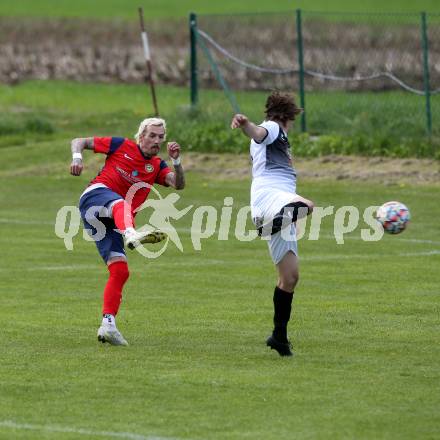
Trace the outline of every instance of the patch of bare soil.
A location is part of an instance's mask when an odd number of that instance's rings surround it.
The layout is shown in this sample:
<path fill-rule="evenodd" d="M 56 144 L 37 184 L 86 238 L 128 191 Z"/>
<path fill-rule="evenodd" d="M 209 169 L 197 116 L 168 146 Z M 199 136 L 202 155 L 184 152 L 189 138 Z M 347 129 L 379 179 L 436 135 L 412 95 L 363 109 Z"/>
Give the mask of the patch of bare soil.
<path fill-rule="evenodd" d="M 380 183 L 387 185 L 416 185 L 421 184 L 440 185 L 440 161 L 428 159 L 395 159 L 379 157 L 367 157 L 330 155 L 316 158 L 305 158 L 299 157 L 294 160 L 294 164 L 299 180 L 345 181 L 360 181 Z M 223 180 L 240 180 L 251 182 L 251 167 L 249 156 L 242 154 L 215 154 L 188 152 L 183 153 L 183 165 L 186 172 L 194 172 L 204 175 L 206 179 Z M 68 177 L 70 161 L 26 166 L 18 169 L 2 171 L 0 175 L 6 177 L 37 175 L 41 176 L 50 174 Z M 85 161 L 85 172 L 89 173 L 91 177 L 101 169 L 104 159 L 99 155 L 89 155 Z"/>
<path fill-rule="evenodd" d="M 368 157 L 331 155 L 314 158 L 297 158 L 294 162 L 297 173 L 298 179 L 317 180 L 331 180 L 368 181 L 390 185 L 397 184 L 401 185 L 412 184 L 440 184 L 440 161 L 428 159 L 398 159 L 378 157 Z M 183 165 L 187 171 L 196 171 L 204 174 L 208 177 L 227 180 L 232 179 L 250 180 L 251 170 L 249 157 L 245 155 L 185 153 Z"/>

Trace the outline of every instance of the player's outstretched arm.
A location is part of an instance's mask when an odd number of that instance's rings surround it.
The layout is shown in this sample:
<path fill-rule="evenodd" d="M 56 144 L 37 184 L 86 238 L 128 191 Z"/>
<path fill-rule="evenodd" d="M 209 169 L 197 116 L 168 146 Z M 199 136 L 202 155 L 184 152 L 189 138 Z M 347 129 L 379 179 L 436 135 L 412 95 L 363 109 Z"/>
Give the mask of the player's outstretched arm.
<path fill-rule="evenodd" d="M 231 128 L 233 129 L 237 128 L 241 128 L 244 133 L 250 138 L 255 140 L 257 142 L 261 142 L 267 135 L 267 131 L 262 127 L 256 125 L 248 119 L 245 115 L 241 114 L 237 114 L 233 116 L 231 123 Z"/>
<path fill-rule="evenodd" d="M 171 159 L 173 163 L 174 168 L 174 172 L 168 173 L 165 179 L 166 184 L 178 190 L 184 189 L 185 185 L 185 178 L 183 168 L 181 164 L 180 149 L 180 145 L 175 142 L 168 142 L 167 146 L 168 154 Z"/>
<path fill-rule="evenodd" d="M 70 173 L 75 176 L 79 176 L 83 169 L 82 151 L 85 149 L 89 149 L 93 150 L 93 140 L 92 136 L 87 138 L 76 138 L 71 141 L 72 162 L 70 168 Z"/>

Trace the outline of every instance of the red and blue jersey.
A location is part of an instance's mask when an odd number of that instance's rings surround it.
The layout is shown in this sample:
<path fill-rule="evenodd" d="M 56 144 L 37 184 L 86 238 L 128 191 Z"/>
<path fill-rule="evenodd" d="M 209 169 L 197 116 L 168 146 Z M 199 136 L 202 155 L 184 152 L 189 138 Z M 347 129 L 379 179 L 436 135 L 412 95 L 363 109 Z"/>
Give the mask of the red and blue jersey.
<path fill-rule="evenodd" d="M 129 190 L 134 184 L 141 183 L 146 183 L 152 186 L 156 183 L 166 187 L 165 178 L 171 171 L 166 162 L 157 156 L 147 159 L 143 154 L 138 145 L 132 140 L 119 137 L 94 137 L 94 152 L 106 154 L 107 156 L 105 164 L 97 176 L 91 181 L 89 185 L 101 183 L 125 199 Z M 139 186 L 131 202 L 132 212 L 136 210 L 147 198 L 151 188 Z"/>

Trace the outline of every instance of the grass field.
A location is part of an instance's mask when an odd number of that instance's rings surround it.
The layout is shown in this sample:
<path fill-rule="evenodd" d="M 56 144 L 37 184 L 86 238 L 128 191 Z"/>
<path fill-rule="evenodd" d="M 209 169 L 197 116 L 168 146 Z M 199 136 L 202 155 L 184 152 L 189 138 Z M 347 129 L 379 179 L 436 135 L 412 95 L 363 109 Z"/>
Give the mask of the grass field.
<path fill-rule="evenodd" d="M 285 11 L 300 8 L 311 10 L 350 11 L 357 12 L 373 11 L 378 12 L 419 12 L 423 10 L 434 12 L 440 12 L 437 0 L 421 0 L 415 5 L 413 1 L 391 0 L 385 3 L 379 0 L 369 0 L 365 2 L 351 2 L 347 0 L 334 0 L 330 2 L 322 0 L 307 1 L 303 0 L 297 0 L 293 2 L 286 0 L 278 0 L 275 6 L 261 0 L 254 1 L 244 0 L 238 2 L 231 0 L 225 0 L 221 2 L 207 2 L 203 0 L 168 0 L 164 1 L 148 0 L 141 1 L 127 0 L 123 1 L 115 0 L 96 0 L 92 2 L 85 0 L 78 0 L 73 3 L 67 0 L 40 0 L 36 2 L 31 0 L 22 0 L 12 3 L 6 0 L 0 0 L 0 16 L 56 17 L 75 17 L 105 19 L 113 18 L 120 19 L 137 20 L 137 6 L 143 6 L 147 19 L 168 18 L 182 18 L 187 16 L 190 11 L 204 14 L 213 13 L 259 12 L 270 11 Z"/>
<path fill-rule="evenodd" d="M 438 338 L 440 309 L 438 299 L 440 248 L 438 186 L 395 186 L 345 181 L 299 181 L 299 192 L 313 199 L 318 206 L 354 205 L 362 208 L 396 198 L 409 205 L 414 220 L 406 233 L 373 243 L 361 242 L 359 228 L 348 236 L 344 245 L 334 243 L 332 218 L 325 219 L 319 241 L 300 240 L 301 280 L 296 296 L 291 334 L 296 353 L 295 359 L 281 359 L 263 345 L 271 326 L 271 300 L 275 276 L 264 242 L 238 242 L 231 233 L 228 241 L 218 241 L 216 235 L 202 242 L 202 251 L 194 251 L 189 231 L 192 213 L 176 223 L 184 248 L 183 254 L 171 243 L 162 258 L 147 260 L 136 254 L 129 254 L 131 274 L 118 324 L 131 345 L 127 350 L 98 345 L 95 334 L 99 319 L 101 295 L 107 274 L 92 244 L 75 237 L 73 251 L 69 252 L 54 232 L 55 213 L 64 205 L 75 205 L 84 186 L 99 168 L 99 157 L 91 155 L 86 158 L 86 175 L 75 179 L 68 174 L 70 138 L 95 134 L 131 135 L 149 104 L 145 87 L 47 82 L 29 82 L 16 87 L 1 87 L 1 185 L 0 242 L 5 250 L 0 268 L 3 354 L 0 371 L 0 439 L 67 439 L 112 437 L 132 439 L 319 439 L 433 439 L 439 437 Z M 248 180 L 216 179 L 195 171 L 188 173 L 188 184 L 177 207 L 212 205 L 220 210 L 225 196 L 234 196 L 234 214 L 248 203 Z M 188 102 L 185 89 L 161 88 L 158 93 L 164 113 L 177 123 L 172 110 Z M 243 105 L 250 108 L 260 106 L 261 94 L 242 95 Z M 229 131 L 225 116 L 217 136 Z M 228 112 L 225 106 L 207 111 Z M 181 141 L 179 129 L 171 135 Z M 296 166 L 301 173 L 301 158 Z"/>
<path fill-rule="evenodd" d="M 319 241 L 300 240 L 301 280 L 296 292 L 291 335 L 297 356 L 284 360 L 263 345 L 271 326 L 271 300 L 275 276 L 264 242 L 238 242 L 231 233 L 228 241 L 202 240 L 202 251 L 193 250 L 189 233 L 191 215 L 176 223 L 184 246 L 183 254 L 171 244 L 162 257 L 149 261 L 136 254 L 128 255 L 131 272 L 118 324 L 131 345 L 126 349 L 98 345 L 95 334 L 99 320 L 101 293 L 107 274 L 92 244 L 77 237 L 70 253 L 54 233 L 54 220 L 60 206 L 76 204 L 78 196 L 97 168 L 96 157 L 87 156 L 88 172 L 79 179 L 68 176 L 69 152 L 67 140 L 33 143 L 30 138 L 25 146 L 2 147 L 0 241 L 4 250 L 0 267 L 2 358 L 0 365 L 0 439 L 71 439 L 112 437 L 131 439 L 335 439 L 434 439 L 439 437 L 439 304 L 438 297 L 440 249 L 438 186 L 401 187 L 362 183 L 300 181 L 299 190 L 321 206 L 352 204 L 361 208 L 395 198 L 409 204 L 414 219 L 406 233 L 373 243 L 361 242 L 359 229 L 349 235 L 344 246 L 334 243 L 332 218 L 325 219 Z M 234 211 L 248 203 L 248 181 L 215 180 L 192 171 L 178 207 L 209 205 L 221 208 L 225 196 L 234 196 Z"/>
<path fill-rule="evenodd" d="M 104 158 L 85 153 L 86 170 L 79 179 L 68 175 L 71 137 L 101 135 L 131 136 L 151 106 L 146 86 L 31 81 L 13 87 L 0 85 L 0 204 L 0 244 L 3 250 L 0 267 L 0 333 L 2 344 L 0 367 L 0 440 L 60 440 L 114 438 L 133 440 L 354 439 L 358 440 L 433 439 L 440 438 L 440 350 L 438 340 L 440 328 L 440 274 L 439 185 L 384 185 L 379 182 L 299 180 L 298 191 L 322 207 L 352 205 L 362 209 L 396 199 L 409 205 L 413 221 L 405 233 L 375 242 L 362 242 L 359 228 L 347 235 L 344 245 L 335 244 L 332 216 L 323 220 L 319 241 L 300 240 L 301 279 L 295 295 L 290 333 L 295 353 L 294 359 L 281 358 L 263 344 L 271 329 L 272 301 L 275 273 L 264 242 L 239 242 L 231 231 L 227 241 L 218 241 L 217 234 L 201 241 L 201 251 L 194 250 L 190 231 L 193 209 L 209 204 L 220 211 L 225 197 L 233 196 L 233 220 L 239 208 L 249 204 L 249 179 L 217 178 L 201 172 L 205 160 L 187 174 L 187 184 L 176 207 L 195 206 L 189 214 L 175 223 L 185 251 L 181 252 L 171 243 L 160 258 L 148 260 L 135 253 L 129 253 L 130 275 L 117 324 L 131 345 L 123 349 L 97 343 L 102 291 L 108 274 L 93 245 L 76 236 L 73 251 L 68 251 L 53 229 L 56 215 L 61 206 L 76 205 L 80 193 L 99 168 Z M 331 131 L 334 118 L 344 118 L 346 132 L 380 133 L 386 139 L 408 126 L 423 144 L 423 101 L 417 96 L 383 92 L 379 103 L 373 94 L 342 95 L 335 93 L 308 97 L 311 127 Z M 161 111 L 170 123 L 169 134 L 190 151 L 246 151 L 247 141 L 227 128 L 232 109 L 218 91 L 202 91 L 202 115 L 188 112 L 188 89 L 160 86 L 158 94 Z M 110 0 L 76 1 L 22 0 L 15 2 L 0 0 L 0 17 L 71 17 L 136 20 L 138 2 Z M 170 1 L 141 1 L 148 19 L 184 18 L 191 9 L 201 13 L 224 13 L 273 10 L 274 6 L 262 1 Z M 282 1 L 275 3 L 278 11 L 296 8 L 363 11 L 439 11 L 437 0 L 352 3 L 346 0 Z M 258 121 L 264 97 L 260 92 L 237 95 L 242 110 Z M 440 112 L 438 99 L 433 100 L 434 126 Z M 361 110 L 366 102 L 376 118 L 367 118 Z M 301 157 L 295 163 L 301 177 Z M 148 219 L 141 212 L 138 224 Z M 190 144 L 197 133 L 198 144 Z"/>

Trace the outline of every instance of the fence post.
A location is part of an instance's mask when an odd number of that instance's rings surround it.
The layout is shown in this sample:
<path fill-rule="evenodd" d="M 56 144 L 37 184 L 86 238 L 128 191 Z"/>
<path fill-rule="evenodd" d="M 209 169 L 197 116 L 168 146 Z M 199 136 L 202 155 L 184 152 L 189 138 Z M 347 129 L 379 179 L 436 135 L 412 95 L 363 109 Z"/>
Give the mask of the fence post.
<path fill-rule="evenodd" d="M 197 28 L 197 17 L 195 13 L 190 13 L 189 19 L 190 29 L 190 92 L 191 106 L 194 107 L 198 104 L 198 83 L 197 60 L 197 34 L 196 36 Z"/>
<path fill-rule="evenodd" d="M 432 125 L 431 102 L 430 82 L 429 61 L 429 45 L 427 29 L 427 21 L 426 12 L 421 12 L 421 27 L 422 37 L 423 59 L 424 85 L 425 96 L 426 106 L 427 130 L 429 137 L 432 132 Z"/>
<path fill-rule="evenodd" d="M 296 9 L 296 18 L 297 40 L 297 48 L 299 71 L 299 81 L 300 101 L 301 107 L 305 110 L 301 115 L 301 129 L 304 133 L 306 130 L 306 123 L 305 100 L 304 75 L 304 68 L 303 49 L 302 26 L 302 18 L 301 9 Z"/>

